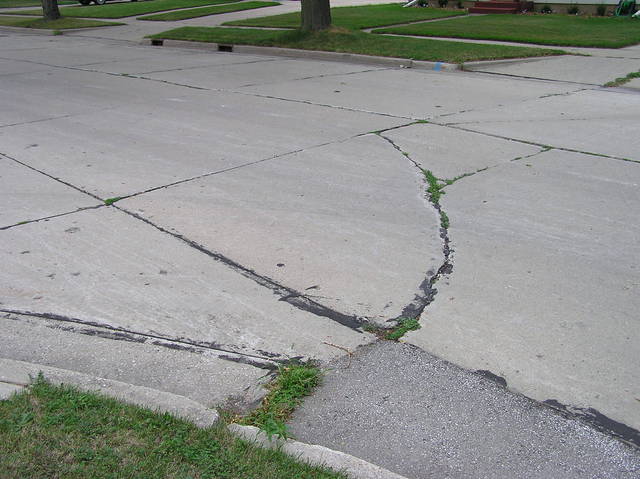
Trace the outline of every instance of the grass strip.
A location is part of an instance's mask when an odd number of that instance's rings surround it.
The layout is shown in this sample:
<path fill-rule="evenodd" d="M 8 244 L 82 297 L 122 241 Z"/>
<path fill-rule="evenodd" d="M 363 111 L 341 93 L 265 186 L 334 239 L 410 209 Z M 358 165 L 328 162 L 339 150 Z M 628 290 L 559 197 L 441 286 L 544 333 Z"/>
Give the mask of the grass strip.
<path fill-rule="evenodd" d="M 165 13 L 140 17 L 137 20 L 163 21 L 175 21 L 206 16 L 246 10 L 255 9 L 280 5 L 278 2 L 260 1 L 251 1 L 247 2 L 237 3 L 214 6 L 210 6 L 199 8 L 173 11 Z"/>
<path fill-rule="evenodd" d="M 122 25 L 122 23 L 106 22 L 95 20 L 89 20 L 74 18 L 69 18 L 63 17 L 59 19 L 51 21 L 47 21 L 41 18 L 30 18 L 7 16 L 0 16 L 0 25 L 36 29 L 44 29 L 61 30 L 81 28 Z"/>
<path fill-rule="evenodd" d="M 616 87 L 621 86 L 627 83 L 633 79 L 640 78 L 640 71 L 636 72 L 634 72 L 630 73 L 623 77 L 616 78 L 615 80 L 608 82 L 603 86 L 607 87 Z"/>
<path fill-rule="evenodd" d="M 640 43 L 640 23 L 634 19 L 618 17 L 595 17 L 560 15 L 485 15 L 435 22 L 396 27 L 376 29 L 373 33 L 386 33 L 408 35 L 449 37 L 492 40 L 549 45 L 587 47 L 617 48 Z"/>
<path fill-rule="evenodd" d="M 386 4 L 331 8 L 332 24 L 338 27 L 356 30 L 416 21 L 464 15 L 464 11 L 457 11 L 428 8 L 403 8 L 401 4 Z M 298 28 L 300 24 L 300 12 L 294 12 L 285 14 L 228 22 L 223 25 L 287 28 Z"/>
<path fill-rule="evenodd" d="M 150 36 L 155 39 L 168 39 L 203 42 L 265 46 L 348 53 L 454 63 L 460 63 L 469 61 L 554 55 L 565 54 L 562 50 L 496 45 L 477 44 L 413 38 L 379 36 L 360 32 L 335 29 L 316 33 L 304 33 L 297 30 L 289 31 L 208 27 L 182 27 Z"/>
<path fill-rule="evenodd" d="M 41 0 L 0 0 L 0 8 L 17 8 L 22 7 L 41 6 L 42 4 Z M 58 0 L 58 5 L 67 5 L 76 3 L 78 2 L 67 0 Z"/>
<path fill-rule="evenodd" d="M 232 436 L 223 424 L 201 430 L 189 422 L 91 393 L 81 392 L 74 388 L 53 386 L 40 378 L 27 391 L 0 402 L 0 474 L 3 479 L 49 479 L 54 478 L 77 479 L 136 478 L 155 479 L 214 478 L 237 479 L 346 479 L 345 475 L 299 462 L 277 450 L 262 449 Z"/>
<path fill-rule="evenodd" d="M 239 424 L 256 426 L 265 431 L 269 437 L 276 435 L 283 437 L 288 437 L 285 423 L 295 409 L 302 401 L 304 397 L 309 395 L 320 383 L 321 373 L 320 369 L 310 364 L 300 364 L 280 366 L 277 378 L 268 386 L 269 392 L 262 402 L 260 407 L 248 415 L 236 420 Z"/>
<path fill-rule="evenodd" d="M 121 18 L 138 15 L 184 8 L 231 3 L 238 0 L 150 0 L 144 1 L 116 3 L 99 6 L 95 5 L 66 7 L 60 11 L 64 16 L 71 17 L 96 18 Z M 6 14 L 33 15 L 39 16 L 43 14 L 41 9 L 32 10 L 5 12 Z"/>

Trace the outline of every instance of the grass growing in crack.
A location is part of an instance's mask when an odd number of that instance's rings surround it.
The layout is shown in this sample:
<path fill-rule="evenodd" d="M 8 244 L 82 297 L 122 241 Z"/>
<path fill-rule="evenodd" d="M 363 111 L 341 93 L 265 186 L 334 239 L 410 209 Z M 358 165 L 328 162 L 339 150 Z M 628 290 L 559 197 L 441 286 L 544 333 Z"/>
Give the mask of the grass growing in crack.
<path fill-rule="evenodd" d="M 440 182 L 438 178 L 429 170 L 422 170 L 428 185 L 427 192 L 429 193 L 431 201 L 435 204 L 439 204 L 439 200 L 444 193 L 442 190 L 443 186 Z"/>
<path fill-rule="evenodd" d="M 450 222 L 448 216 L 444 211 L 440 211 L 441 228 L 448 229 L 450 225 Z"/>
<path fill-rule="evenodd" d="M 109 198 L 105 200 L 104 199 L 104 204 L 108 206 L 112 205 L 118 201 L 122 199 L 122 197 L 112 197 L 114 198 Z"/>
<path fill-rule="evenodd" d="M 54 478 L 77 479 L 137 478 L 154 479 L 198 478 L 257 479 L 303 478 L 308 479 L 346 479 L 345 475 L 303 463 L 277 450 L 263 449 L 234 437 L 221 422 L 209 428 L 201 429 L 189 422 L 178 418 L 121 402 L 101 395 L 79 391 L 72 387 L 51 385 L 40 377 L 32 386 L 23 392 L 0 402 L 0 476 L 4 479 L 49 479 Z"/>
<path fill-rule="evenodd" d="M 615 79 L 615 80 L 608 82 L 603 86 L 608 87 L 616 87 L 621 86 L 636 78 L 640 78 L 640 71 L 636 72 L 633 72 L 628 74 L 624 77 L 620 77 Z"/>
<path fill-rule="evenodd" d="M 322 373 L 320 369 L 313 364 L 305 363 L 296 363 L 279 367 L 277 378 L 268 386 L 269 392 L 262 402 L 260 407 L 246 416 L 236 420 L 239 424 L 256 426 L 265 431 L 269 438 L 275 435 L 285 438 L 289 436 L 285 422 L 302 401 L 304 397 L 309 395 L 320 383 Z"/>
<path fill-rule="evenodd" d="M 380 338 L 386 340 L 397 341 L 404 336 L 407 332 L 421 328 L 419 321 L 415 318 L 400 318 L 397 325 L 394 328 L 388 329 L 381 328 L 373 325 L 365 325 L 364 330 L 373 334 L 374 334 Z"/>

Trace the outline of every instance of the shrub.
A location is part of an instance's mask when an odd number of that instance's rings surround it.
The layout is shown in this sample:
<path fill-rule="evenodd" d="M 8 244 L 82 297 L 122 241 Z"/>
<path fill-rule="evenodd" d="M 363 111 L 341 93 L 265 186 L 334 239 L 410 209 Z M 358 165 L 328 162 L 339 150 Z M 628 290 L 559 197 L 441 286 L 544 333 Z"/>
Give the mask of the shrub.
<path fill-rule="evenodd" d="M 596 12 L 598 16 L 605 16 L 606 14 L 607 7 L 606 6 L 604 3 L 602 3 L 598 5 L 596 9 Z"/>
<path fill-rule="evenodd" d="M 567 13 L 570 15 L 576 15 L 579 13 L 579 9 L 578 5 L 572 3 L 569 7 L 568 6 Z"/>
<path fill-rule="evenodd" d="M 438 0 L 438 5 L 442 8 L 446 7 L 448 4 L 448 0 Z"/>

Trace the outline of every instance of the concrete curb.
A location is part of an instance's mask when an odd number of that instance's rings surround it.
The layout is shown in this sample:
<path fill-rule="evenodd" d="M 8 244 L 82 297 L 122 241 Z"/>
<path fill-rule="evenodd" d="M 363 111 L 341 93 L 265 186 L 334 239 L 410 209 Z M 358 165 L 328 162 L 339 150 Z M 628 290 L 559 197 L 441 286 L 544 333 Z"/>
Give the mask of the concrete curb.
<path fill-rule="evenodd" d="M 280 449 L 284 452 L 310 464 L 328 467 L 334 470 L 346 472 L 350 477 L 357 479 L 406 479 L 405 477 L 392 472 L 353 456 L 321 446 L 307 444 L 289 439 L 285 440 L 277 438 L 270 440 L 264 432 L 254 426 L 243 426 L 236 424 L 230 424 L 228 428 L 232 434 L 244 440 L 253 442 L 262 447 L 273 449 Z"/>
<path fill-rule="evenodd" d="M 162 412 L 167 412 L 192 422 L 201 427 L 209 427 L 218 421 L 219 417 L 216 411 L 185 397 L 170 393 L 149 388 L 88 375 L 82 373 L 8 359 L 0 358 L 0 386 L 9 393 L 19 390 L 29 385 L 41 371 L 45 378 L 54 384 L 62 384 L 73 385 L 83 390 L 97 392 L 130 403 Z"/>
<path fill-rule="evenodd" d="M 460 65 L 440 62 L 420 61 L 390 57 L 383 57 L 346 53 L 291 49 L 287 48 L 224 44 L 185 41 L 164 39 L 162 40 L 148 40 L 144 42 L 157 46 L 184 48 L 189 48 L 208 51 L 223 52 L 229 52 L 256 55 L 277 56 L 281 57 L 353 63 L 377 66 L 442 71 L 454 71 L 462 69 Z"/>

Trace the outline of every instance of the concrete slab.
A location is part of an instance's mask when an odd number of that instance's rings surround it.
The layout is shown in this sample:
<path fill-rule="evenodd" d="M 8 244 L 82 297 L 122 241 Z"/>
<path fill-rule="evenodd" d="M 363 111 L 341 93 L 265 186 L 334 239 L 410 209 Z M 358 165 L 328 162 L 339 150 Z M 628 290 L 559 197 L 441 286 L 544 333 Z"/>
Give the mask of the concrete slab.
<path fill-rule="evenodd" d="M 249 62 L 226 65 L 222 68 L 214 66 L 207 68 L 201 68 L 189 72 L 187 83 L 192 86 L 213 89 L 219 88 L 230 89 L 246 86 L 259 85 L 312 78 L 346 74 L 379 69 L 375 67 L 335 62 L 310 61 L 290 59 L 274 59 L 268 62 L 250 63 Z M 167 71 L 144 75 L 154 79 L 180 83 L 185 81 L 184 71 Z"/>
<path fill-rule="evenodd" d="M 169 89 L 150 89 L 145 82 L 130 78 L 83 71 L 54 68 L 43 72 L 34 72 L 2 77 L 3 87 L 0 91 L 0 101 L 3 105 L 0 115 L 0 134 L 3 127 L 91 113 L 109 111 L 125 103 L 130 108 L 142 107 L 144 104 L 161 102 L 173 94 Z M 90 123 L 91 118 L 85 118 L 82 127 Z"/>
<path fill-rule="evenodd" d="M 195 176 L 223 170 L 320 144 L 341 140 L 376 129 L 400 125 L 404 120 L 369 114 L 237 94 L 205 91 L 145 80 L 89 72 L 57 71 L 51 76 L 21 76 L 19 80 L 10 80 L 0 97 L 7 96 L 9 108 L 0 114 L 8 122 L 36 120 L 52 114 L 64 116 L 47 122 L 47 128 L 40 128 L 35 140 L 31 123 L 0 129 L 0 140 L 4 152 L 32 166 L 71 183 L 102 198 L 128 195 Z M 45 97 L 34 95 L 30 101 L 15 95 L 23 89 L 39 89 Z M 44 98 L 52 94 L 57 98 L 51 101 Z M 78 87 L 69 90 L 69 81 Z M 47 107 L 39 108 L 40 102 L 46 102 Z"/>
<path fill-rule="evenodd" d="M 12 60 L 8 60 L 0 59 L 0 76 L 13 75 L 17 75 L 23 73 L 27 73 L 46 70 L 50 68 L 49 67 L 42 65 L 35 64 Z"/>
<path fill-rule="evenodd" d="M 334 362 L 319 389 L 294 415 L 289 427 L 295 438 L 301 441 L 314 441 L 324 446 L 351 454 L 413 479 L 436 478 L 458 479 L 503 478 L 533 478 L 618 479 L 635 477 L 640 467 L 640 455 L 638 451 L 592 429 L 577 420 L 570 420 L 519 395 L 511 393 L 492 381 L 456 367 L 417 348 L 393 342 L 381 342 L 361 349 L 355 357 Z"/>
<path fill-rule="evenodd" d="M 636 78 L 634 79 L 633 79 L 624 85 L 625 88 L 630 88 L 640 90 L 640 78 Z"/>
<path fill-rule="evenodd" d="M 630 92 L 626 94 L 608 89 L 575 92 L 562 96 L 550 96 L 507 106 L 468 112 L 450 116 L 438 120 L 444 123 L 457 125 L 466 129 L 559 147 L 574 149 L 578 151 L 617 156 L 636 160 L 640 160 L 640 137 L 637 133 L 637 124 L 640 118 L 640 95 Z"/>
<path fill-rule="evenodd" d="M 421 318 L 422 329 L 408 334 L 407 340 L 438 356 L 470 369 L 486 370 L 505 378 L 510 388 L 541 401 L 553 399 L 572 406 L 596 409 L 609 418 L 637 429 L 640 425 L 640 378 L 636 364 L 640 327 L 636 313 L 640 305 L 640 227 L 635 219 L 640 203 L 640 164 L 552 150 L 529 160 L 501 166 L 459 181 L 447 188 L 442 204 L 452 222 L 449 231 L 455 253 L 453 274 L 436 285 L 439 291 L 435 301 L 426 309 Z"/>
<path fill-rule="evenodd" d="M 293 306 L 265 287 L 175 238 L 111 207 L 85 211 L 39 223 L 32 223 L 1 232 L 0 254 L 3 267 L 0 273 L 0 306 L 2 311 L 46 313 L 64 318 L 75 318 L 82 323 L 121 329 L 136 333 L 199 344 L 218 350 L 270 358 L 300 356 L 326 359 L 344 352 L 324 343 L 336 344 L 351 349 L 370 340 L 371 336 Z"/>
<path fill-rule="evenodd" d="M 102 63 L 112 61 L 134 60 L 136 59 L 143 60 L 147 57 L 160 53 L 144 46 L 121 42 L 104 40 L 98 43 L 90 39 L 68 38 L 64 36 L 42 37 L 30 37 L 25 35 L 17 37 L 25 42 L 15 42 L 11 45 L 2 49 L 1 58 L 17 60 L 27 63 L 32 63 L 50 66 L 69 67 Z"/>
<path fill-rule="evenodd" d="M 492 78 L 481 78 L 476 75 L 458 72 L 432 72 L 412 70 L 389 69 L 382 72 L 353 74 L 346 76 L 336 76 L 298 81 L 280 82 L 276 84 L 243 88 L 244 91 L 276 97 L 394 115 L 410 118 L 425 119 L 439 115 L 455 113 L 471 109 L 484 108 L 505 104 L 516 104 L 528 99 L 544 95 L 563 93 L 577 89 L 575 85 L 557 84 L 539 81 Z"/>
<path fill-rule="evenodd" d="M 374 134 L 313 149 L 121 201 L 120 206 L 187 237 L 281 283 L 308 294 L 322 303 L 343 312 L 382 321 L 400 316 L 408 305 L 425 301 L 421 284 L 437 270 L 443 261 L 442 242 L 439 236 L 439 218 L 424 196 L 424 179 L 415 166 L 387 142 Z"/>
<path fill-rule="evenodd" d="M 0 229 L 24 221 L 28 221 L 72 211 L 85 207 L 96 206 L 99 202 L 76 190 L 30 169 L 0 154 Z"/>
<path fill-rule="evenodd" d="M 505 64 L 496 64 L 488 66 L 479 65 L 469 66 L 465 65 L 465 69 L 473 71 L 495 73 L 532 78 L 538 78 L 595 85 L 603 85 L 608 82 L 640 68 L 640 60 L 632 58 L 591 57 L 581 56 L 563 56 L 559 57 L 548 58 L 534 62 L 525 62 Z"/>
<path fill-rule="evenodd" d="M 200 68 L 229 66 L 229 65 L 249 63 L 260 63 L 274 61 L 273 58 L 261 56 L 239 55 L 231 53 L 200 52 L 184 49 L 174 52 L 179 54 L 170 55 L 162 54 L 156 49 L 147 58 L 138 58 L 130 60 L 114 61 L 77 67 L 84 70 L 118 74 L 145 74 L 153 72 L 183 72 L 174 79 L 178 84 L 184 77 L 187 69 L 190 77 Z"/>
<path fill-rule="evenodd" d="M 540 152 L 542 148 L 513 141 L 490 137 L 486 135 L 462 131 L 433 124 L 416 124 L 405 127 L 391 130 L 383 133 L 385 137 L 393 141 L 401 150 L 405 152 L 424 169 L 432 171 L 439 179 L 452 179 L 464 174 L 474 173 L 478 170 L 504 163 L 520 158 L 536 154 Z"/>

